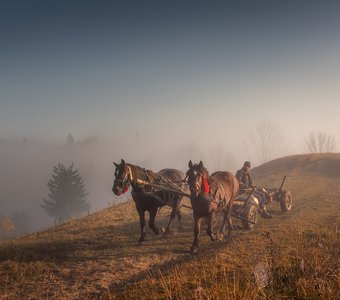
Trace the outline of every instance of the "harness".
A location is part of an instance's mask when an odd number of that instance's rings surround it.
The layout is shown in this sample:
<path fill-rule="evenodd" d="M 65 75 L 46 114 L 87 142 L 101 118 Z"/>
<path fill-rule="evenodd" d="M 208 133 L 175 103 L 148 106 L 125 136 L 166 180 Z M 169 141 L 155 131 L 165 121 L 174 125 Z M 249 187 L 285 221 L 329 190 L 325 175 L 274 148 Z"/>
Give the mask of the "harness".
<path fill-rule="evenodd" d="M 201 189 L 203 193 L 210 193 L 210 187 L 207 179 L 205 175 L 203 175 L 202 183 L 202 187 Z"/>
<path fill-rule="evenodd" d="M 210 186 L 207 179 L 205 175 L 204 177 L 203 175 L 202 182 L 201 192 L 209 195 L 209 200 L 206 200 L 212 202 L 213 202 L 224 208 L 227 205 L 226 192 L 223 186 L 216 180 L 215 181 L 212 177 L 212 183 Z"/>
<path fill-rule="evenodd" d="M 129 171 L 129 178 L 132 183 L 133 180 L 133 175 L 131 169 L 131 168 L 128 164 L 127 167 Z"/>

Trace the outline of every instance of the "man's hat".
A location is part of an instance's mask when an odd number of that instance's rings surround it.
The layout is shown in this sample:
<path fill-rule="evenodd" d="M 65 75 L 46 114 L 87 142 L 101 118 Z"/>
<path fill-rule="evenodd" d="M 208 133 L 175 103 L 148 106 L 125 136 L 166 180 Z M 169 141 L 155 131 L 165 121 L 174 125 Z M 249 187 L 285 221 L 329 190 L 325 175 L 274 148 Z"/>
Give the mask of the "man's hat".
<path fill-rule="evenodd" d="M 245 161 L 244 164 L 244 166 L 246 166 L 250 168 L 251 168 L 251 164 L 250 161 Z"/>

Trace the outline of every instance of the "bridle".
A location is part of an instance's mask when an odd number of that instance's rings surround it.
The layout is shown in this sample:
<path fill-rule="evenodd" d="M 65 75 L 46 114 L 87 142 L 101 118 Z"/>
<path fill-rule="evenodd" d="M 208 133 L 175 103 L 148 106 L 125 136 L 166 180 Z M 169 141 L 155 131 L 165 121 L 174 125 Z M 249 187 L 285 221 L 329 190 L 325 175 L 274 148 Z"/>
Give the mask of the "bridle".
<path fill-rule="evenodd" d="M 187 176 L 188 178 L 189 187 L 191 188 L 193 184 L 194 185 L 195 193 L 203 192 L 203 183 L 204 177 L 205 175 L 203 171 L 195 171 L 197 170 L 191 172 L 193 172 L 193 179 L 191 183 L 189 181 L 189 177 L 191 176 Z M 198 177 L 200 178 L 198 181 Z"/>
<path fill-rule="evenodd" d="M 125 173 L 122 179 L 115 179 L 115 182 L 123 187 L 124 192 L 126 192 L 133 181 L 133 174 L 131 168 L 127 163 L 126 166 L 124 169 L 124 173 Z M 127 168 L 127 172 L 126 170 Z"/>

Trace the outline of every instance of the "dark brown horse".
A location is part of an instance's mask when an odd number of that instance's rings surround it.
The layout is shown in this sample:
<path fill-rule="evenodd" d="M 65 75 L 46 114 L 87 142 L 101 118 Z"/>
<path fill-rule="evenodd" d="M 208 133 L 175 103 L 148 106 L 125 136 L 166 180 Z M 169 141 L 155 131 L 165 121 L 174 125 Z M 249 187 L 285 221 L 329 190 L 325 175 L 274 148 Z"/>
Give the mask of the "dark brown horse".
<path fill-rule="evenodd" d="M 231 215 L 231 211 L 234 199 L 238 192 L 239 186 L 237 178 L 229 172 L 217 171 L 210 176 L 207 170 L 203 165 L 202 161 L 198 164 L 193 164 L 190 160 L 188 165 L 189 169 L 187 172 L 188 182 L 191 193 L 190 199 L 193 210 L 194 224 L 195 222 L 194 233 L 194 241 L 191 249 L 192 253 L 196 253 L 198 250 L 198 238 L 200 230 L 201 221 L 203 217 L 208 217 L 208 222 L 207 233 L 213 241 L 217 240 L 216 234 L 213 232 L 216 215 L 218 211 L 224 212 L 223 224 L 221 230 L 222 238 L 224 233 L 226 222 L 228 222 L 228 236 L 230 236 L 232 227 Z"/>
<path fill-rule="evenodd" d="M 165 230 L 162 228 L 157 228 L 155 224 L 155 219 L 158 208 L 167 205 L 171 206 L 172 210 L 169 222 L 167 227 L 164 233 L 170 233 L 170 225 L 177 214 L 180 228 L 182 228 L 181 221 L 181 214 L 179 210 L 180 203 L 183 196 L 168 192 L 160 191 L 153 191 L 152 187 L 140 183 L 141 181 L 152 182 L 159 182 L 159 180 L 169 180 L 184 189 L 184 175 L 181 171 L 173 169 L 164 169 L 157 173 L 151 171 L 132 164 L 128 164 L 122 159 L 120 164 L 114 163 L 116 167 L 115 172 L 115 178 L 112 190 L 115 195 L 120 195 L 127 191 L 130 185 L 132 186 L 132 190 L 131 194 L 140 218 L 141 235 L 139 242 L 144 241 L 146 235 L 145 228 L 145 212 L 148 211 L 150 215 L 149 221 L 149 225 L 153 232 L 157 235 Z"/>

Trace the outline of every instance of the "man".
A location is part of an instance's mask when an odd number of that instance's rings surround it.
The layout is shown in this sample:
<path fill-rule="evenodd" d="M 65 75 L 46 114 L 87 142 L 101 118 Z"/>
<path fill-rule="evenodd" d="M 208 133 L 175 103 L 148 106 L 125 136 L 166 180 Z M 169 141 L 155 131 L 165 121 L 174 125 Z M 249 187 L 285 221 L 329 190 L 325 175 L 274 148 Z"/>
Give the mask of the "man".
<path fill-rule="evenodd" d="M 245 161 L 243 167 L 239 170 L 237 171 L 236 176 L 239 182 L 240 188 L 240 194 L 243 193 L 248 192 L 254 187 L 252 181 L 251 175 L 250 175 L 249 171 L 251 167 L 251 163 L 249 161 Z M 258 198 L 259 200 L 260 210 L 263 218 L 271 219 L 273 216 L 267 212 L 266 207 L 268 194 L 263 191 L 261 191 L 255 187 L 252 194 Z"/>

